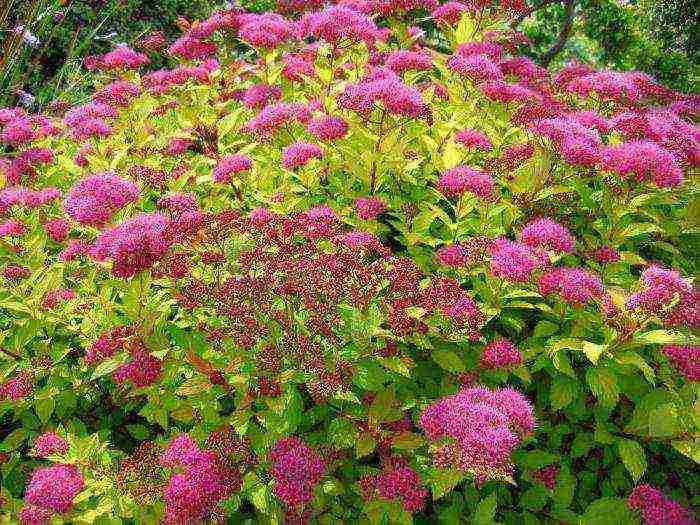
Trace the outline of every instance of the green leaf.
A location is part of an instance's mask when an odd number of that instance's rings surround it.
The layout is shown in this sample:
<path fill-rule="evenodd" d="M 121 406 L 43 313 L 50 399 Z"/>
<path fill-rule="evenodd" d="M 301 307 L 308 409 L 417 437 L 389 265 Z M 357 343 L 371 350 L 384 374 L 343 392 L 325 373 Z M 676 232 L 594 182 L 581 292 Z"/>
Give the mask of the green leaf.
<path fill-rule="evenodd" d="M 601 498 L 590 504 L 579 521 L 580 525 L 629 525 L 637 523 L 628 507 L 625 500 L 618 498 Z"/>
<path fill-rule="evenodd" d="M 0 450 L 7 452 L 13 451 L 20 447 L 26 438 L 27 436 L 27 431 L 23 428 L 18 428 L 12 432 L 4 439 L 0 445 Z"/>
<path fill-rule="evenodd" d="M 44 423 L 48 421 L 52 414 L 54 410 L 55 406 L 55 402 L 53 397 L 40 400 L 35 404 L 35 411 L 40 420 Z"/>
<path fill-rule="evenodd" d="M 432 352 L 432 358 L 443 369 L 453 373 L 460 373 L 465 371 L 466 367 L 460 358 L 455 352 L 445 349 L 437 349 Z"/>
<path fill-rule="evenodd" d="M 636 441 L 628 439 L 620 439 L 618 442 L 618 451 L 623 462 L 635 482 L 638 482 L 646 470 L 647 466 L 645 452 L 641 445 Z"/>
<path fill-rule="evenodd" d="M 591 367 L 587 372 L 586 377 L 591 390 L 598 400 L 601 405 L 608 407 L 612 407 L 616 405 L 619 397 L 620 391 L 615 373 L 611 370 L 606 368 L 597 369 Z"/>
<path fill-rule="evenodd" d="M 91 382 L 99 378 L 109 374 L 113 372 L 123 364 L 126 360 L 126 355 L 118 355 L 110 359 L 104 361 L 97 366 L 93 372 L 91 378 Z"/>
<path fill-rule="evenodd" d="M 360 458 L 371 454 L 374 450 L 376 446 L 376 441 L 370 433 L 366 432 L 360 434 L 357 439 L 355 445 L 356 453 L 356 457 Z"/>
<path fill-rule="evenodd" d="M 579 432 L 575 437 L 571 445 L 571 449 L 570 453 L 573 458 L 578 458 L 586 455 L 593 446 L 594 443 L 593 434 L 588 432 Z"/>
<path fill-rule="evenodd" d="M 494 519 L 497 505 L 497 497 L 496 493 L 493 493 L 480 501 L 475 510 L 472 517 L 472 525 L 491 525 L 495 523 Z"/>
<path fill-rule="evenodd" d="M 147 427 L 141 424 L 131 424 L 127 426 L 127 430 L 131 436 L 140 441 L 146 440 L 149 436 L 149 431 Z"/>
<path fill-rule="evenodd" d="M 688 343 L 687 336 L 683 335 L 683 334 L 667 330 L 660 330 L 654 330 L 636 335 L 635 340 L 642 343 L 651 344 L 667 345 L 668 344 L 684 344 Z"/>
<path fill-rule="evenodd" d="M 569 467 L 566 465 L 562 465 L 557 475 L 556 481 L 556 485 L 552 494 L 552 498 L 554 503 L 561 508 L 565 508 L 569 506 L 573 500 L 576 487 L 576 479 L 572 474 Z"/>
<path fill-rule="evenodd" d="M 674 448 L 679 452 L 683 454 L 697 463 L 700 464 L 700 439 L 696 439 L 684 440 L 678 440 L 671 443 Z"/>
<path fill-rule="evenodd" d="M 395 394 L 392 388 L 378 392 L 373 401 L 369 409 L 368 415 L 371 423 L 375 425 L 381 422 L 388 422 L 395 421 L 401 417 L 401 412 L 393 406 L 395 399 Z"/>
<path fill-rule="evenodd" d="M 328 427 L 328 437 L 330 442 L 338 449 L 349 448 L 353 447 L 357 438 L 358 430 L 352 422 L 345 418 L 337 417 L 331 421 Z"/>
<path fill-rule="evenodd" d="M 397 449 L 401 450 L 405 450 L 409 451 L 418 448 L 424 444 L 424 440 L 421 436 L 408 431 L 404 431 L 395 436 L 392 441 L 392 446 Z"/>
<path fill-rule="evenodd" d="M 432 492 L 434 501 L 443 497 L 450 492 L 462 481 L 466 478 L 466 474 L 456 469 L 440 469 L 436 468 L 429 477 L 428 482 Z"/>
<path fill-rule="evenodd" d="M 606 345 L 602 345 L 587 341 L 584 341 L 582 345 L 582 349 L 584 353 L 594 365 L 597 363 L 600 357 L 606 349 Z"/>
<path fill-rule="evenodd" d="M 674 404 L 667 403 L 654 409 L 649 412 L 649 433 L 652 437 L 661 438 L 665 438 L 672 437 L 677 434 L 679 424 L 677 410 Z"/>
<path fill-rule="evenodd" d="M 526 509 L 533 511 L 540 511 L 546 504 L 549 496 L 547 489 L 541 485 L 535 485 L 523 492 L 520 498 L 520 505 Z"/>
<path fill-rule="evenodd" d="M 575 399 L 578 392 L 577 382 L 568 377 L 559 375 L 552 380 L 550 395 L 550 401 L 551 405 L 554 410 L 560 410 L 570 404 Z"/>

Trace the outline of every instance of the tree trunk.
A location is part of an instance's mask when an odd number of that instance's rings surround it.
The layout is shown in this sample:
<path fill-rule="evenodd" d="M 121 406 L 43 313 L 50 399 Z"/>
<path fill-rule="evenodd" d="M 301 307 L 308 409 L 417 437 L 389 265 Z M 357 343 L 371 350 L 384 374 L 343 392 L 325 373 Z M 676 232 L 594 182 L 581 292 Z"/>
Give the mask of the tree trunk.
<path fill-rule="evenodd" d="M 543 67 L 547 67 L 550 63 L 561 51 L 566 43 L 571 32 L 575 15 L 575 0 L 565 0 L 565 17 L 564 22 L 558 37 L 554 44 L 543 56 L 541 62 Z"/>

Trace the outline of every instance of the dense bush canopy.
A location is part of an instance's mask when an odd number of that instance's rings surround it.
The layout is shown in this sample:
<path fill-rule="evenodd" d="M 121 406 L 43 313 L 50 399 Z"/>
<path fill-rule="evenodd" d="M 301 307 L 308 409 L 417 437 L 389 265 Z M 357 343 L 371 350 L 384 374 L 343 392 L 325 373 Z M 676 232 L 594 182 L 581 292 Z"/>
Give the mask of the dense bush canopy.
<path fill-rule="evenodd" d="M 664 88 L 643 73 L 599 71 L 574 62 L 555 75 L 515 52 L 521 40 L 509 24 L 526 6 L 516 1 L 474 4 L 345 0 L 338 4 L 281 0 L 277 13 L 252 14 L 234 8 L 182 26 L 185 33 L 172 43 L 157 33 L 143 38 L 138 51 L 124 45 L 84 61 L 99 86 L 83 104 L 34 115 L 15 107 L 0 110 L 3 186 L 1 190 L 0 397 L 1 508 L 10 523 L 486 523 L 690 524 L 697 500 L 700 361 L 698 291 L 693 282 L 698 204 L 695 171 L 700 161 L 699 100 Z M 428 18 L 438 29 L 439 43 L 413 25 Z M 173 69 L 149 68 L 164 55 L 181 62 Z"/>

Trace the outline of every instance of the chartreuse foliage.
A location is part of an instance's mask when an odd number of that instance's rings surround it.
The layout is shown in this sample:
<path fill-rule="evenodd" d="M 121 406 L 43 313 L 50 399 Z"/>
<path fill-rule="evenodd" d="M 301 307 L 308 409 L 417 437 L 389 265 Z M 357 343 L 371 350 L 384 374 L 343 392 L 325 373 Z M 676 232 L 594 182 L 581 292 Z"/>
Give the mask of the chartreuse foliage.
<path fill-rule="evenodd" d="M 144 54 L 123 46 L 87 62 L 100 85 L 91 100 L 60 115 L 31 115 L 14 108 L 1 110 L 4 186 L 0 194 L 3 289 L 0 293 L 2 509 L 9 522 L 38 523 L 285 523 L 691 523 L 698 457 L 698 295 L 691 280 L 698 204 L 694 170 L 698 163 L 697 101 L 666 90 L 641 73 L 596 72 L 574 64 L 555 75 L 512 53 L 517 39 L 507 24 L 522 6 L 513 1 L 495 5 L 385 3 L 321 6 L 281 2 L 279 15 L 223 11 L 195 24 L 163 53 L 181 62 L 175 69 L 146 72 L 160 38 L 145 39 Z M 438 43 L 410 24 L 428 17 L 439 27 Z"/>

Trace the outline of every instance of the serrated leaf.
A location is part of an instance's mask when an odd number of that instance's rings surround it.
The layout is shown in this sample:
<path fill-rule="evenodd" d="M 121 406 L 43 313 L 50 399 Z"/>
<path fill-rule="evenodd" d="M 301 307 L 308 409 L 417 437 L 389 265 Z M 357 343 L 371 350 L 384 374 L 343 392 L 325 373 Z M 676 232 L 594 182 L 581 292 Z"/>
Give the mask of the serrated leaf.
<path fill-rule="evenodd" d="M 472 525 L 491 525 L 495 523 L 494 519 L 497 506 L 497 498 L 496 493 L 493 493 L 480 501 L 475 510 L 472 517 Z"/>
<path fill-rule="evenodd" d="M 607 407 L 611 407 L 617 404 L 620 392 L 615 373 L 609 369 L 598 369 L 592 368 L 587 371 L 586 375 L 588 383 L 593 393 L 601 404 Z"/>
<path fill-rule="evenodd" d="M 376 441 L 369 432 L 364 432 L 359 435 L 355 443 L 356 457 L 360 458 L 368 455 L 372 453 L 376 446 Z"/>
<path fill-rule="evenodd" d="M 630 525 L 636 522 L 624 499 L 618 498 L 602 498 L 595 501 L 588 506 L 584 514 L 579 521 L 580 525 Z"/>
<path fill-rule="evenodd" d="M 466 368 L 463 362 L 455 352 L 447 349 L 435 349 L 431 355 L 434 361 L 443 369 L 453 373 L 459 373 L 464 372 Z"/>
<path fill-rule="evenodd" d="M 126 355 L 118 355 L 114 357 L 102 362 L 96 367 L 91 376 L 91 381 L 98 379 L 113 372 L 123 364 L 126 360 Z"/>
<path fill-rule="evenodd" d="M 666 438 L 674 436 L 678 431 L 678 417 L 677 410 L 674 404 L 667 403 L 654 409 L 649 412 L 649 433 L 652 437 L 661 438 Z"/>
<path fill-rule="evenodd" d="M 35 405 L 35 411 L 39 419 L 44 423 L 48 421 L 51 416 L 53 412 L 55 407 L 55 400 L 51 397 L 45 399 L 39 400 Z"/>
<path fill-rule="evenodd" d="M 645 452 L 641 445 L 634 440 L 626 439 L 620 439 L 618 442 L 618 452 L 625 466 L 631 475 L 635 483 L 638 482 L 646 470 L 647 466 Z"/>

